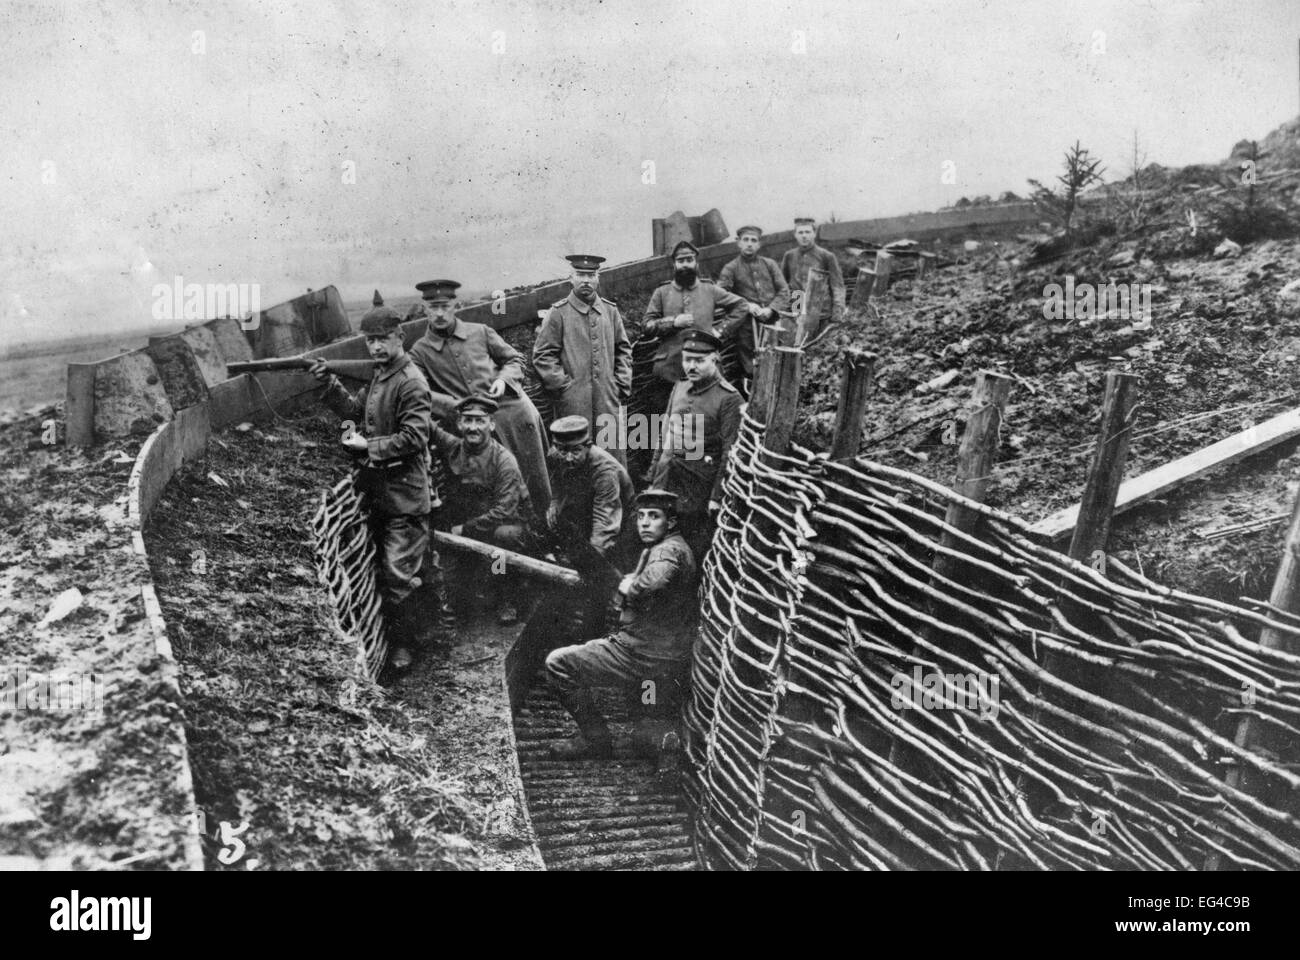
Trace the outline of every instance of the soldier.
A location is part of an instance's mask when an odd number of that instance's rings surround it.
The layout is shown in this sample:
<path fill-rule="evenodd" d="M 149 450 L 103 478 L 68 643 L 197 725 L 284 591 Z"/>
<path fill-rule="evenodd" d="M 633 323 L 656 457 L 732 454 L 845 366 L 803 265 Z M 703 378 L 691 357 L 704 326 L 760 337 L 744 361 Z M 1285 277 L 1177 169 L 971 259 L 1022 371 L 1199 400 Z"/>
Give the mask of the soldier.
<path fill-rule="evenodd" d="M 518 552 L 526 552 L 532 544 L 527 522 L 530 515 L 529 495 L 515 458 L 504 446 L 493 438 L 493 417 L 498 410 L 498 403 L 490 395 L 474 394 L 456 403 L 459 437 L 432 423 L 432 440 L 443 457 L 449 475 L 446 494 L 439 521 L 454 534 L 468 537 Z M 515 623 L 518 618 L 515 599 L 497 597 L 494 587 L 489 587 L 489 601 L 498 608 L 498 620 L 503 624 Z M 481 564 L 472 564 L 460 579 L 471 582 L 480 580 Z M 486 581 L 494 586 L 498 578 L 494 574 Z"/>
<path fill-rule="evenodd" d="M 650 409 L 662 409 L 673 386 L 682 380 L 684 374 L 681 359 L 682 344 L 691 331 L 702 331 L 726 336 L 749 317 L 748 302 L 714 283 L 698 281 L 698 249 L 683 239 L 673 249 L 674 278 L 654 290 L 644 316 L 643 333 L 663 340 L 654 357 L 653 372 L 658 382 L 658 390 L 646 398 Z M 720 328 L 715 329 L 714 318 L 716 309 L 726 310 L 726 315 Z"/>
<path fill-rule="evenodd" d="M 425 375 L 434 394 L 435 413 L 445 417 L 459 400 L 476 393 L 485 393 L 500 403 L 494 426 L 503 445 L 512 453 L 528 486 L 532 504 L 541 511 L 551 501 L 545 454 L 545 439 L 541 417 L 521 387 L 524 376 L 523 357 L 489 326 L 457 319 L 455 290 L 461 285 L 448 279 L 418 283 L 429 320 L 427 334 L 413 345 L 410 355 Z"/>
<path fill-rule="evenodd" d="M 555 421 L 551 426 L 552 445 L 548 457 L 554 498 L 547 512 L 550 545 L 564 555 L 563 561 L 574 567 L 584 581 L 581 596 L 563 591 L 548 596 L 531 616 L 519 643 L 519 650 L 546 652 L 560 636 L 590 637 L 604 632 L 607 614 L 623 569 L 627 569 L 631 548 L 626 535 L 633 525 L 624 522 L 632 510 L 634 488 L 627 472 L 610 453 L 592 444 L 588 420 L 572 415 Z"/>
<path fill-rule="evenodd" d="M 810 218 L 796 218 L 794 233 L 797 246 L 785 253 L 781 265 L 782 272 L 792 291 L 799 291 L 806 294 L 808 273 L 812 267 L 825 271 L 833 302 L 821 310 L 817 316 L 809 315 L 806 336 L 810 339 L 821 330 L 833 323 L 838 323 L 843 317 L 846 303 L 845 286 L 838 260 L 833 253 L 815 243 L 815 221 Z"/>
<path fill-rule="evenodd" d="M 545 662 L 548 679 L 559 700 L 578 724 L 579 734 L 568 741 L 553 744 L 549 750 L 556 758 L 611 757 L 614 743 L 609 728 L 593 702 L 592 687 L 618 686 L 637 695 L 638 701 L 649 692 L 652 700 L 668 703 L 676 700 L 689 669 L 696 609 L 695 563 L 690 549 L 677 528 L 676 496 L 666 491 L 649 489 L 636 496 L 636 530 L 644 548 L 634 572 L 623 577 L 617 590 L 623 601 L 619 630 L 612 635 L 551 651 Z M 674 752 L 679 743 L 676 732 L 669 732 L 650 745 L 666 752 Z"/>
<path fill-rule="evenodd" d="M 617 305 L 597 295 L 601 256 L 570 255 L 572 290 L 566 298 L 555 303 L 537 333 L 533 351 L 533 366 L 544 386 L 554 398 L 555 419 L 576 416 L 586 418 L 596 432 L 598 444 L 601 437 L 622 437 L 620 422 L 632 390 L 631 347 Z M 625 450 L 615 445 L 602 444 L 621 464 L 626 464 Z"/>
<path fill-rule="evenodd" d="M 649 486 L 671 491 L 680 497 L 677 509 L 684 532 L 697 558 L 703 559 L 711 532 L 710 519 L 721 503 L 723 470 L 727 455 L 739 431 L 742 401 L 736 389 L 719 374 L 718 365 L 720 340 L 708 332 L 692 330 L 682 346 L 682 357 L 686 378 L 674 388 L 667 407 L 667 427 L 661 439 L 661 448 L 650 472 Z"/>
<path fill-rule="evenodd" d="M 774 260 L 759 255 L 763 233 L 758 226 L 743 226 L 736 232 L 740 254 L 723 268 L 719 276 L 718 285 L 728 291 L 738 294 L 749 302 L 750 323 L 743 323 L 736 330 L 738 354 L 743 378 L 752 378 L 754 371 L 754 354 L 757 342 L 757 332 L 753 321 L 769 324 L 778 322 L 780 312 L 788 312 L 790 299 L 789 286 L 778 265 Z"/>
<path fill-rule="evenodd" d="M 428 442 L 433 398 L 427 382 L 404 348 L 398 312 L 380 305 L 366 313 L 359 326 L 376 366 L 370 384 L 354 398 L 328 370 L 323 359 L 318 358 L 309 370 L 317 379 L 328 384 L 321 398 L 343 417 L 359 422 L 342 437 L 342 445 L 361 458 L 355 482 L 369 511 L 378 549 L 383 610 L 393 644 L 391 661 L 395 669 L 404 670 L 412 663 L 410 648 L 418 631 L 413 592 L 417 588 L 429 538 L 430 487 Z"/>

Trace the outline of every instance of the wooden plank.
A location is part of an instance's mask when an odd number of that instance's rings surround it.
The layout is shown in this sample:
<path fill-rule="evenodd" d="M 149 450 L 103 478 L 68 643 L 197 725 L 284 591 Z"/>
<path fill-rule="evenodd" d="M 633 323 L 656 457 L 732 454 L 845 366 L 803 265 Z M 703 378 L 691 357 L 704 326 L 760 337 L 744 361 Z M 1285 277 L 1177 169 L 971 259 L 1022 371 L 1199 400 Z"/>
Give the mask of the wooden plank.
<path fill-rule="evenodd" d="M 1114 511 L 1117 515 L 1220 467 L 1226 466 L 1300 435 L 1300 407 L 1233 435 L 1207 447 L 1124 482 L 1120 487 Z M 1071 534 L 1077 522 L 1079 506 L 1073 506 L 1041 519 L 1030 527 L 1035 532 L 1056 540 Z"/>

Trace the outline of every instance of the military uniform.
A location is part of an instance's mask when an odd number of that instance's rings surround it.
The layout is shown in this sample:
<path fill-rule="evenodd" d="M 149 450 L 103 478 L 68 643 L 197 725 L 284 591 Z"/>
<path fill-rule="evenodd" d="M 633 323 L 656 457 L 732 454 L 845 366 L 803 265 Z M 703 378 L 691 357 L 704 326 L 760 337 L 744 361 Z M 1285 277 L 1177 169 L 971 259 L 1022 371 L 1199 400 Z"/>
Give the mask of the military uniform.
<path fill-rule="evenodd" d="M 545 460 L 546 443 L 540 415 L 521 387 L 524 375 L 523 356 L 507 344 L 495 330 L 485 325 L 457 319 L 450 335 L 445 338 L 431 329 L 411 347 L 410 354 L 428 381 L 440 410 L 444 413 L 457 401 L 476 393 L 487 393 L 492 381 L 499 377 L 506 381 L 506 394 L 499 398 L 500 407 L 495 418 L 496 431 L 501 442 L 514 457 L 526 481 L 533 505 L 550 503 L 550 489 Z"/>
<path fill-rule="evenodd" d="M 628 473 L 609 452 L 593 445 L 587 448 L 582 460 L 572 465 L 564 463 L 553 452 L 550 457 L 556 512 L 556 527 L 560 534 L 562 544 L 571 548 L 581 545 L 601 557 L 609 557 L 615 563 L 626 516 L 632 505 L 635 490 Z"/>
<path fill-rule="evenodd" d="M 749 302 L 775 311 L 789 312 L 790 288 L 775 260 L 759 255 L 749 258 L 740 255 L 723 267 L 718 279 L 719 286 L 742 297 Z M 755 330 L 753 323 L 739 325 L 736 331 L 739 359 L 744 377 L 752 377 L 754 372 Z"/>
<path fill-rule="evenodd" d="M 364 460 L 359 463 L 354 482 L 369 513 L 379 561 L 379 581 L 386 619 L 399 643 L 410 639 L 416 629 L 412 594 L 418 586 L 429 543 L 430 492 L 428 438 L 431 425 L 432 395 L 424 377 L 408 355 L 376 369 L 369 385 L 353 397 L 335 377 L 327 383 L 322 398 L 341 417 L 353 420 L 368 442 Z"/>
<path fill-rule="evenodd" d="M 710 536 L 707 508 L 710 500 L 722 501 L 723 470 L 728 453 L 738 434 L 743 403 L 736 388 L 719 376 L 708 383 L 682 381 L 674 388 L 667 407 L 669 430 L 649 475 L 649 486 L 668 490 L 679 495 L 678 511 L 684 532 L 697 556 L 702 558 Z M 700 448 L 698 433 L 692 443 L 686 443 L 680 432 L 690 417 L 688 429 L 695 429 L 696 416 L 702 417 L 703 431 L 702 456 L 692 458 Z"/>
<path fill-rule="evenodd" d="M 647 680 L 655 683 L 656 699 L 675 700 L 689 670 L 697 605 L 695 563 L 691 550 L 679 532 L 671 532 L 660 541 L 644 549 L 625 596 L 619 629 L 614 634 L 552 651 L 545 660 L 548 680 L 558 697 L 576 721 L 587 743 L 607 755 L 612 746 L 608 726 L 597 710 L 591 692 L 593 687 L 619 686 L 639 698 Z M 657 496 L 659 492 L 646 490 L 640 498 Z"/>
<path fill-rule="evenodd" d="M 653 292 L 645 313 L 644 333 L 663 339 L 654 357 L 653 374 L 662 380 L 675 384 L 683 378 L 681 359 L 682 344 L 693 330 L 707 331 L 722 337 L 728 335 L 748 319 L 748 302 L 741 297 L 724 289 L 716 283 L 698 280 L 690 288 L 682 288 L 674 280 L 661 285 Z M 694 325 L 684 328 L 674 328 L 675 317 L 684 313 L 692 315 Z M 716 309 L 724 309 L 727 314 L 720 328 L 715 329 L 714 318 Z"/>
<path fill-rule="evenodd" d="M 433 442 L 444 459 L 448 475 L 443 505 L 439 518 L 439 527 L 461 526 L 465 536 L 518 551 L 526 547 L 528 519 L 531 513 L 529 494 L 515 458 L 501 443 L 490 437 L 482 450 L 475 452 L 469 450 L 464 440 L 435 423 L 431 428 Z"/>
<path fill-rule="evenodd" d="M 630 398 L 632 380 L 631 349 L 618 308 L 612 301 L 599 297 L 589 305 L 571 291 L 565 299 L 555 302 L 538 331 L 533 350 L 533 365 L 544 386 L 553 396 L 556 419 L 574 415 L 586 418 L 592 426 L 597 441 L 611 429 L 617 437 L 620 414 Z M 620 463 L 626 463 L 626 452 L 621 447 L 606 447 Z"/>
<path fill-rule="evenodd" d="M 810 316 L 807 334 L 810 338 L 829 323 L 837 323 L 843 318 L 846 302 L 845 285 L 838 260 L 832 252 L 815 244 L 806 250 L 797 246 L 784 254 L 781 265 L 782 272 L 792 291 L 806 291 L 809 270 L 814 267 L 826 272 L 832 303 L 817 317 Z"/>

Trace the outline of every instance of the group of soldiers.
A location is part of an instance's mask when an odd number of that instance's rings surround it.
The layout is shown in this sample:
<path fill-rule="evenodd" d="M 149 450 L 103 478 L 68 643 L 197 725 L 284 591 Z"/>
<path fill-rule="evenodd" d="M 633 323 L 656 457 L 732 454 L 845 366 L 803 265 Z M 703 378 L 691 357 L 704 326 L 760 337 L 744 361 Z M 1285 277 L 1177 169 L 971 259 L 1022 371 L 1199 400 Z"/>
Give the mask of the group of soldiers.
<path fill-rule="evenodd" d="M 319 360 L 311 372 L 326 385 L 321 399 L 352 425 L 340 442 L 357 457 L 356 484 L 371 517 L 393 668 L 410 667 L 413 647 L 453 628 L 466 592 L 481 584 L 501 623 L 514 623 L 529 600 L 525 585 L 469 562 L 457 571 L 458 590 L 447 583 L 431 541 L 430 526 L 507 550 L 566 562 L 583 580 L 582 598 L 554 595 L 537 606 L 529 626 L 545 630 L 562 624 L 577 643 L 553 649 L 545 659 L 548 681 L 579 727 L 577 736 L 551 746 L 556 757 L 610 756 L 614 740 L 591 695 L 593 687 L 614 686 L 632 692 L 629 704 L 655 702 L 661 710 L 640 712 L 634 745 L 662 760 L 679 742 L 663 712 L 678 701 L 689 665 L 696 608 L 696 580 L 722 497 L 723 464 L 739 429 L 745 384 L 752 373 L 758 327 L 791 316 L 813 266 L 826 272 L 833 296 L 821 315 L 804 319 L 818 327 L 838 322 L 844 310 L 844 286 L 836 257 L 816 244 L 814 223 L 805 217 L 795 221 L 796 247 L 778 264 L 760 254 L 762 230 L 748 225 L 737 232 L 740 251 L 713 282 L 699 278 L 698 248 L 685 240 L 672 249 L 673 278 L 653 291 L 641 333 L 659 341 L 654 358 L 655 386 L 639 405 L 666 413 L 642 493 L 636 494 L 622 441 L 646 433 L 614 429 L 615 443 L 596 444 L 596 427 L 625 422 L 632 387 L 632 349 L 618 306 L 598 294 L 601 256 L 569 255 L 571 292 L 552 306 L 537 331 L 531 363 L 555 410 L 549 432 L 524 388 L 524 357 L 489 326 L 458 319 L 455 280 L 418 283 L 427 333 L 406 350 L 399 313 L 377 297 L 359 325 L 375 367 L 369 386 L 352 396 Z M 720 347 L 734 337 L 740 362 L 734 385 L 719 371 Z M 444 481 L 437 497 L 429 479 L 436 459 Z"/>

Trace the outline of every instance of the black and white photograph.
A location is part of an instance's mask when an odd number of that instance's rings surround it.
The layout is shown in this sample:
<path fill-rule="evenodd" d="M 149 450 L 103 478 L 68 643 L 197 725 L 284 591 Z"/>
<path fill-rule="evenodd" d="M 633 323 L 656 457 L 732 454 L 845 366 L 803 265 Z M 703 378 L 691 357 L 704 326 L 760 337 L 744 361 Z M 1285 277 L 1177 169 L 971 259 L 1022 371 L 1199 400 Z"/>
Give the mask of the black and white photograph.
<path fill-rule="evenodd" d="M 238 873 L 222 889 L 272 891 L 256 874 L 465 872 L 947 872 L 1048 889 L 1060 874 L 1234 873 L 1211 884 L 1142 877 L 1085 914 L 1098 933 L 1250 934 L 1252 899 L 1237 877 L 1300 869 L 1300 6 L 1288 0 L 826 0 L 556 0 L 224 0 L 193 2 L 6 0 L 0 12 L 0 870 L 58 879 L 33 928 L 149 940 L 149 898 L 113 898 L 115 876 Z"/>

